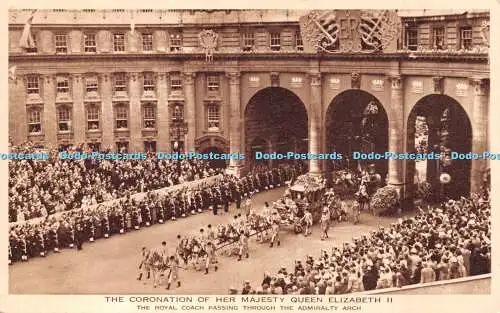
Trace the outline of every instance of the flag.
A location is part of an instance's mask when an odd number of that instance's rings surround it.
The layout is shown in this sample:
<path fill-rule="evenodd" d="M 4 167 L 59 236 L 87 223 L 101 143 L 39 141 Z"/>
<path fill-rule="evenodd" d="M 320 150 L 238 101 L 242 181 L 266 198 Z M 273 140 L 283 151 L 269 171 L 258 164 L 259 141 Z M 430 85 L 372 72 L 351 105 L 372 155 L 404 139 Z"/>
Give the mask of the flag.
<path fill-rule="evenodd" d="M 14 80 L 16 80 L 16 72 L 17 66 L 14 65 L 14 66 L 9 67 L 9 79 Z"/>
<path fill-rule="evenodd" d="M 20 47 L 26 49 L 31 49 L 36 48 L 36 44 L 32 36 L 31 31 L 31 25 L 33 21 L 34 15 L 35 14 L 37 10 L 34 10 L 31 15 L 26 22 L 24 26 L 23 32 L 19 43 Z"/>

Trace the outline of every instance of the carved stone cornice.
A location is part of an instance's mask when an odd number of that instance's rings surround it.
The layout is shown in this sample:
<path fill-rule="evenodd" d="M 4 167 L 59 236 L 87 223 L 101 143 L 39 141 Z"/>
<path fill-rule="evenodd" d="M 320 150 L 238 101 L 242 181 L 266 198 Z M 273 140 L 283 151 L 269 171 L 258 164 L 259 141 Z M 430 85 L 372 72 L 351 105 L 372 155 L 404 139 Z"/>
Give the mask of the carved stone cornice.
<path fill-rule="evenodd" d="M 76 74 L 70 74 L 70 77 L 73 82 L 79 83 L 83 79 L 83 75 L 78 73 Z"/>
<path fill-rule="evenodd" d="M 140 73 L 136 72 L 128 72 L 127 74 L 126 72 L 126 77 L 131 81 L 136 82 L 138 78 Z"/>
<path fill-rule="evenodd" d="M 196 73 L 194 72 L 184 72 L 182 73 L 183 79 L 183 83 L 186 85 L 190 85 L 194 84 L 195 76 L 196 78 Z"/>
<path fill-rule="evenodd" d="M 56 78 L 56 75 L 52 74 L 47 74 L 49 75 L 45 75 L 41 76 L 41 82 L 48 84 L 50 84 L 54 82 Z"/>
<path fill-rule="evenodd" d="M 469 84 L 474 88 L 474 95 L 480 96 L 484 96 L 488 94 L 489 92 L 490 79 L 488 78 L 472 78 L 469 80 Z"/>
<path fill-rule="evenodd" d="M 106 82 L 108 82 L 110 80 L 111 74 L 109 73 L 101 73 L 99 74 L 101 81 Z"/>
<path fill-rule="evenodd" d="M 401 90 L 402 88 L 403 77 L 401 75 L 397 74 L 391 74 L 389 77 L 389 79 L 391 83 L 391 89 L 396 90 Z"/>
<path fill-rule="evenodd" d="M 157 72 L 153 74 L 155 79 L 155 80 L 162 81 L 168 76 L 168 73 L 158 72 Z"/>

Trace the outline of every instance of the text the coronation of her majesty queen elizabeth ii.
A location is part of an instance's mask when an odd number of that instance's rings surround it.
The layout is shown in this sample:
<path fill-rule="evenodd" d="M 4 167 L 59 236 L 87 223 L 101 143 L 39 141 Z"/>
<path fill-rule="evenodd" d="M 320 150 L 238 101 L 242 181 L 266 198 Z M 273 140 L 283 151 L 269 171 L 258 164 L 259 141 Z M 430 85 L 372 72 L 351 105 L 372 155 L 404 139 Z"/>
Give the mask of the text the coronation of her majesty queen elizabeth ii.
<path fill-rule="evenodd" d="M 380 304 L 384 303 L 388 304 L 392 303 L 392 297 L 386 296 L 257 296 L 253 295 L 251 296 L 105 296 L 106 303 L 115 304 L 127 304 L 134 305 L 137 311 L 178 311 L 182 312 L 193 311 L 203 312 L 208 311 L 268 311 L 273 310 L 294 312 L 298 311 L 361 311 L 363 306 Z"/>

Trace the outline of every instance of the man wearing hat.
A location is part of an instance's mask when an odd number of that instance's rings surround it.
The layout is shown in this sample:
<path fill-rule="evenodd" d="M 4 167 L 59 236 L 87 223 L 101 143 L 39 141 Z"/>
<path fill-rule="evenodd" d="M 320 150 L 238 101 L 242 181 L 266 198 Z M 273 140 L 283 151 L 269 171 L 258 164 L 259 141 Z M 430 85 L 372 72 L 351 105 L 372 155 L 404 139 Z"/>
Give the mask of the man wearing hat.
<path fill-rule="evenodd" d="M 330 212 L 328 208 L 329 207 L 324 206 L 321 218 L 321 229 L 322 231 L 321 240 L 326 240 L 324 239 L 328 238 L 328 234 L 330 219 Z"/>
<path fill-rule="evenodd" d="M 212 242 L 208 241 L 205 247 L 206 256 L 205 265 L 205 274 L 208 274 L 209 268 L 211 264 L 215 264 L 217 264 L 216 253 L 216 248 Z M 215 265 L 214 270 L 217 271 L 219 266 Z"/>
<path fill-rule="evenodd" d="M 274 242 L 277 242 L 277 246 L 280 246 L 280 241 L 279 232 L 280 228 L 279 223 L 275 218 L 272 223 L 271 229 L 272 233 L 271 241 L 270 246 L 272 248 L 274 244 Z M 273 212 L 273 215 L 277 213 L 275 212 Z"/>
<path fill-rule="evenodd" d="M 243 286 L 241 294 L 244 295 L 250 294 L 250 293 L 252 289 L 250 285 L 250 281 L 248 280 L 247 279 L 244 283 L 244 286 Z"/>

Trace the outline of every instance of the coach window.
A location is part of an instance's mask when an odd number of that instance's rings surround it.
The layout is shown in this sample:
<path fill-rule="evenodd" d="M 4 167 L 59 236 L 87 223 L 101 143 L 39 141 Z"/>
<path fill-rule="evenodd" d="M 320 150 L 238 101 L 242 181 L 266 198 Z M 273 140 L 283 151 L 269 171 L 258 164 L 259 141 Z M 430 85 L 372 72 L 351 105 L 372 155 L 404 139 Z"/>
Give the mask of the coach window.
<path fill-rule="evenodd" d="M 155 105 L 151 103 L 149 103 L 144 105 L 143 110 L 143 124 L 145 129 L 155 129 L 156 127 L 156 114 Z"/>
<path fill-rule="evenodd" d="M 31 134 L 37 134 L 41 133 L 42 128 L 41 109 L 39 108 L 33 108 L 28 111 L 28 132 Z"/>
<path fill-rule="evenodd" d="M 91 131 L 94 130 L 99 130 L 100 126 L 100 108 L 98 105 L 92 104 L 88 106 L 87 111 L 87 129 Z"/>
<path fill-rule="evenodd" d="M 71 115 L 70 108 L 66 106 L 61 106 L 57 109 L 58 121 L 58 128 L 59 132 L 68 132 L 70 131 L 71 119 Z"/>
<path fill-rule="evenodd" d="M 115 107 L 115 119 L 116 129 L 128 129 L 128 108 L 126 104 L 122 103 L 121 104 L 117 104 Z"/>

